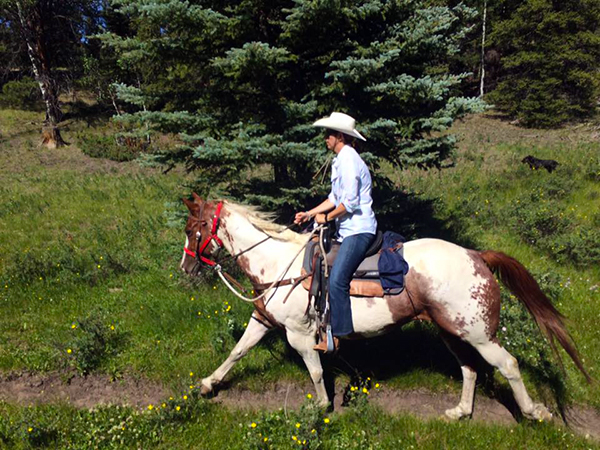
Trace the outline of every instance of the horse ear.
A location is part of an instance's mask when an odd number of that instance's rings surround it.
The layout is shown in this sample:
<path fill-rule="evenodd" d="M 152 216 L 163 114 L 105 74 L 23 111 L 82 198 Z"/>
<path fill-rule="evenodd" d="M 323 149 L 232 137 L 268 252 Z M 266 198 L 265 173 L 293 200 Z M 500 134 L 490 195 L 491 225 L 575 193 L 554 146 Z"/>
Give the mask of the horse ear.
<path fill-rule="evenodd" d="M 182 198 L 183 203 L 185 204 L 190 211 L 192 211 L 195 206 L 195 203 L 191 201 L 186 198 Z"/>
<path fill-rule="evenodd" d="M 192 193 L 194 200 L 198 203 L 204 203 L 204 201 L 197 193 L 193 192 Z"/>

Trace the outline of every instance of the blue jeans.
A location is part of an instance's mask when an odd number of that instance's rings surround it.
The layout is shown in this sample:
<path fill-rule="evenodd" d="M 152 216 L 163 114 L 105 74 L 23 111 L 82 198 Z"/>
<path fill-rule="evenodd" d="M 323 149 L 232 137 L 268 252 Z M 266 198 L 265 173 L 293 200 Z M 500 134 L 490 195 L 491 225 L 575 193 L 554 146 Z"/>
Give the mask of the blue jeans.
<path fill-rule="evenodd" d="M 353 333 L 353 327 L 349 291 L 351 279 L 354 273 L 364 258 L 367 250 L 373 241 L 375 235 L 368 233 L 361 233 L 344 238 L 342 242 L 335 261 L 333 265 L 329 279 L 329 296 L 331 312 L 331 318 L 332 334 L 335 336 L 343 336 Z"/>

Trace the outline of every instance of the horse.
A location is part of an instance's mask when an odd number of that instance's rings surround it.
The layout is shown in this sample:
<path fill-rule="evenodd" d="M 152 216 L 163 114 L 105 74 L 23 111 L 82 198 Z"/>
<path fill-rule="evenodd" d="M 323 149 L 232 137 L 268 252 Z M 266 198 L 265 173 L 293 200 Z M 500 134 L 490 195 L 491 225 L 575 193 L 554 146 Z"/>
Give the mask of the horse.
<path fill-rule="evenodd" d="M 564 318 L 555 308 L 523 265 L 513 258 L 501 252 L 470 250 L 440 239 L 426 238 L 405 242 L 404 256 L 410 267 L 405 279 L 405 289 L 400 295 L 367 298 L 351 297 L 352 316 L 354 327 L 352 338 L 366 338 L 381 335 L 412 320 L 428 320 L 436 324 L 444 342 L 459 362 L 464 380 L 459 405 L 444 412 L 449 419 L 458 419 L 472 415 L 477 372 L 472 347 L 508 380 L 517 403 L 524 417 L 537 420 L 549 420 L 553 416 L 544 405 L 532 401 L 522 380 L 517 360 L 504 348 L 496 337 L 500 312 L 500 289 L 494 273 L 525 306 L 555 349 L 554 338 L 559 342 L 589 382 L 590 377 L 584 368 L 574 344 L 564 324 Z M 317 335 L 317 316 L 305 290 L 293 282 L 270 289 L 265 287 L 289 274 L 293 277 L 301 274 L 301 257 L 291 262 L 293 255 L 299 255 L 309 238 L 308 233 L 300 234 L 274 223 L 270 216 L 254 208 L 227 201 L 205 201 L 194 193 L 193 200 L 182 199 L 190 211 L 185 228 L 186 239 L 180 267 L 186 274 L 197 274 L 202 263 L 221 268 L 211 257 L 224 247 L 255 286 L 267 291 L 260 300 L 255 301 L 255 309 L 244 333 L 224 362 L 211 374 L 201 381 L 201 394 L 208 395 L 218 386 L 234 365 L 274 327 L 284 328 L 288 342 L 301 356 L 309 372 L 320 405 L 327 406 L 330 402 L 325 386 L 319 353 L 313 349 Z"/>

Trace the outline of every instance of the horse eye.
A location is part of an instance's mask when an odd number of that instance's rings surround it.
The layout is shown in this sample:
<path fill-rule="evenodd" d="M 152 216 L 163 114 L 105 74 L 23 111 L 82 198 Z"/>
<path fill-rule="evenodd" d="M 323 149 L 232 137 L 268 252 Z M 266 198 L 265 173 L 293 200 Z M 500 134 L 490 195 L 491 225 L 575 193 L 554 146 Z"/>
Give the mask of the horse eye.
<path fill-rule="evenodd" d="M 191 236 L 192 232 L 192 230 L 185 230 L 185 232 L 187 236 Z"/>
<path fill-rule="evenodd" d="M 201 221 L 201 226 L 205 227 L 206 225 L 207 227 L 207 221 L 203 221 L 205 220 Z"/>

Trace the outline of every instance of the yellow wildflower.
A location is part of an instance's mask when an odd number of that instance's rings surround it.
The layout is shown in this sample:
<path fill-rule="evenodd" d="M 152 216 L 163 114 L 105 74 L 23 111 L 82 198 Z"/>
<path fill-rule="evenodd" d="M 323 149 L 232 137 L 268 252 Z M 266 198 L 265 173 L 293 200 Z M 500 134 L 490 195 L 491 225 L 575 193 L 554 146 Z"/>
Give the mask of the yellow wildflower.
<path fill-rule="evenodd" d="M 155 407 L 151 404 L 148 405 L 148 410 L 151 410 Z"/>
<path fill-rule="evenodd" d="M 310 394 L 307 394 L 307 398 L 310 399 L 312 398 L 312 394 L 308 393 Z"/>
<path fill-rule="evenodd" d="M 330 419 L 326 417 L 325 419 L 324 417 L 324 423 L 326 424 L 330 423 Z"/>
<path fill-rule="evenodd" d="M 301 424 L 300 423 L 296 423 L 295 427 L 296 425 L 296 428 L 300 428 L 301 426 Z"/>
<path fill-rule="evenodd" d="M 257 426 L 258 425 L 254 422 L 251 423 L 251 428 L 256 428 Z"/>

